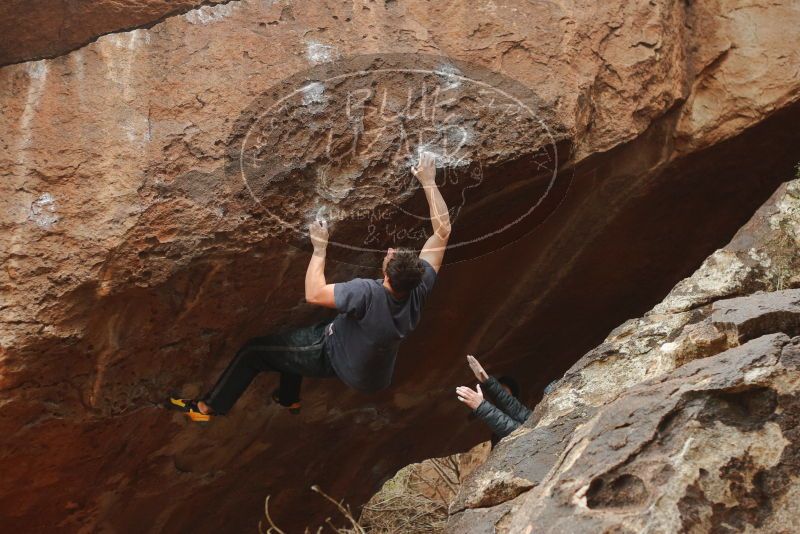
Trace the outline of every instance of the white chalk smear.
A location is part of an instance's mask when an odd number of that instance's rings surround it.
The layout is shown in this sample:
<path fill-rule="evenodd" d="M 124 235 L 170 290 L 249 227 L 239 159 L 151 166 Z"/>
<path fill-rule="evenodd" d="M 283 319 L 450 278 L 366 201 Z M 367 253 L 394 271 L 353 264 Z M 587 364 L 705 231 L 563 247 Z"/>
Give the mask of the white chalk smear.
<path fill-rule="evenodd" d="M 31 135 L 30 128 L 34 117 L 39 107 L 39 102 L 44 92 L 48 71 L 48 63 L 46 59 L 33 62 L 26 63 L 26 70 L 30 80 L 27 90 L 24 109 L 20 119 L 19 128 L 22 138 L 22 142 L 19 148 L 21 151 L 27 148 L 31 140 Z"/>
<path fill-rule="evenodd" d="M 443 64 L 434 71 L 441 79 L 442 85 L 442 89 L 448 90 L 458 88 L 462 83 L 460 77 L 464 76 L 458 68 L 451 64 Z"/>
<path fill-rule="evenodd" d="M 460 149 L 455 151 L 451 151 L 445 147 L 438 146 L 438 144 L 428 143 L 421 143 L 406 158 L 404 165 L 405 169 L 418 165 L 423 152 L 428 152 L 432 154 L 434 158 L 434 164 L 436 168 L 450 168 L 466 166 L 472 162 L 467 153 L 462 154 Z M 469 135 L 468 130 L 463 134 L 459 132 L 459 135 Z M 416 152 L 416 156 L 412 155 Z"/>
<path fill-rule="evenodd" d="M 318 82 L 312 82 L 302 88 L 302 103 L 307 106 L 313 104 L 325 103 L 326 99 L 324 92 L 325 88 L 323 83 Z"/>
<path fill-rule="evenodd" d="M 184 14 L 184 18 L 190 23 L 195 25 L 198 24 L 204 25 L 221 21 L 231 14 L 234 8 L 234 4 L 220 4 L 213 6 L 203 6 L 197 9 L 191 10 Z"/>
<path fill-rule="evenodd" d="M 28 219 L 32 221 L 40 227 L 47 229 L 52 227 L 59 219 L 56 213 L 56 205 L 55 200 L 51 194 L 46 192 L 41 194 L 31 205 Z"/>
<path fill-rule="evenodd" d="M 117 48 L 121 48 L 131 51 L 136 50 L 141 44 L 150 44 L 150 32 L 146 29 L 138 28 L 128 32 L 115 33 L 100 37 L 98 41 L 103 43 L 107 42 Z"/>
<path fill-rule="evenodd" d="M 307 42 L 306 55 L 306 59 L 313 64 L 327 63 L 333 61 L 338 55 L 337 49 L 331 45 L 327 45 L 314 41 Z"/>

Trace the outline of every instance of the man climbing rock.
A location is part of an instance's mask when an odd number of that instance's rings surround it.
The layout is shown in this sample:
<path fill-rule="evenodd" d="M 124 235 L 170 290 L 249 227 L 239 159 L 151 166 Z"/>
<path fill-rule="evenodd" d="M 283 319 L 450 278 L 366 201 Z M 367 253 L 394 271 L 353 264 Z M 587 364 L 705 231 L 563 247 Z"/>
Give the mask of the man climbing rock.
<path fill-rule="evenodd" d="M 459 386 L 456 390 L 458 399 L 472 409 L 474 414 L 488 425 L 493 430 L 492 441 L 493 448 L 499 440 L 508 435 L 526 421 L 531 414 L 531 410 L 518 401 L 512 392 L 516 383 L 509 380 L 504 383 L 488 374 L 474 356 L 467 355 L 468 363 L 479 383 L 474 390 L 465 386 Z M 485 399 L 481 387 L 481 383 L 486 388 L 489 395 L 497 405 Z"/>
<path fill-rule="evenodd" d="M 192 421 L 209 421 L 213 415 L 227 414 L 256 375 L 263 371 L 280 372 L 280 385 L 272 398 L 295 413 L 299 410 L 302 377 L 337 377 L 350 387 L 367 393 L 387 388 L 391 382 L 399 344 L 419 323 L 423 305 L 433 286 L 450 236 L 450 221 L 447 207 L 435 181 L 434 154 L 423 152 L 417 167 L 411 167 L 427 197 L 433 230 L 419 256 L 408 250 L 388 249 L 382 265 L 383 279 L 356 279 L 343 283 L 328 284 L 324 273 L 328 236 L 327 224 L 319 221 L 310 225 L 309 232 L 314 251 L 307 270 L 305 282 L 305 297 L 308 303 L 338 310 L 339 314 L 332 322 L 318 324 L 289 332 L 251 339 L 238 352 L 211 390 L 199 400 L 170 398 L 169 407 L 185 412 Z"/>

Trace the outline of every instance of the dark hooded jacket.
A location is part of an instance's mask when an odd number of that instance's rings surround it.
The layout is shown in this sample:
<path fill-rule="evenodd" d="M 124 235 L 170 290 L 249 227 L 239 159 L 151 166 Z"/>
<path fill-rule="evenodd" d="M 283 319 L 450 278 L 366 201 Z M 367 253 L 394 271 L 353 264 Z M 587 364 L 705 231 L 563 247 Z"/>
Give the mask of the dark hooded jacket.
<path fill-rule="evenodd" d="M 508 435 L 526 421 L 531 414 L 530 410 L 505 390 L 500 382 L 495 378 L 490 376 L 488 380 L 482 384 L 482 388 L 489 397 L 494 400 L 495 404 L 485 399 L 480 404 L 474 411 L 475 415 L 486 423 L 493 431 L 492 445 Z"/>

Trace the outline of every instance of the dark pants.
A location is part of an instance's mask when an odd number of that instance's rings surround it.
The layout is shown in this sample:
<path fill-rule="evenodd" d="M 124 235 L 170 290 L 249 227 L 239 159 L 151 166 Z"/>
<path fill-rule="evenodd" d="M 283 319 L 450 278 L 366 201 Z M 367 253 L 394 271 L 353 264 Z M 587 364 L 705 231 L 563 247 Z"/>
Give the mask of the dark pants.
<path fill-rule="evenodd" d="M 255 376 L 263 371 L 272 371 L 280 373 L 280 383 L 279 398 L 282 405 L 288 406 L 300 400 L 300 390 L 303 376 L 318 377 L 329 377 L 336 376 L 324 347 L 325 329 L 329 323 L 320 323 L 315 325 L 298 329 L 288 332 L 251 339 L 241 348 L 211 390 L 203 399 L 218 415 L 227 413 L 247 388 Z"/>

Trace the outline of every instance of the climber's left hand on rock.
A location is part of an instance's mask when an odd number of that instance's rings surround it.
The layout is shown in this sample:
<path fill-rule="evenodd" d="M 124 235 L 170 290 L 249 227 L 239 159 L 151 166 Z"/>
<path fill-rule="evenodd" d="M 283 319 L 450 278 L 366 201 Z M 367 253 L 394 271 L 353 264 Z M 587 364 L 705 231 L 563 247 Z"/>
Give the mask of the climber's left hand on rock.
<path fill-rule="evenodd" d="M 328 244 L 329 233 L 326 221 L 314 221 L 309 226 L 309 233 L 313 247 L 314 247 L 315 251 L 321 251 L 326 249 Z"/>

